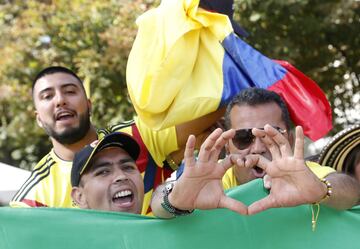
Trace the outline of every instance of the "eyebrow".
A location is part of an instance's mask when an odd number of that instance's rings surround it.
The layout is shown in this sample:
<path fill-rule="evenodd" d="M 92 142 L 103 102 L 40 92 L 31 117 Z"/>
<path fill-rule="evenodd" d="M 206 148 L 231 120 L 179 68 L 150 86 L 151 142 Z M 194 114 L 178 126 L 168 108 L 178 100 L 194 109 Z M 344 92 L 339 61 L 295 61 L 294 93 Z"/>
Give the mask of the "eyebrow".
<path fill-rule="evenodd" d="M 70 86 L 74 87 L 79 88 L 77 84 L 75 83 L 66 83 L 64 84 L 63 84 L 59 87 L 62 89 L 69 87 L 72 87 Z M 39 95 L 43 94 L 42 93 L 50 91 L 54 89 L 54 87 L 48 87 L 44 89 L 39 92 Z"/>

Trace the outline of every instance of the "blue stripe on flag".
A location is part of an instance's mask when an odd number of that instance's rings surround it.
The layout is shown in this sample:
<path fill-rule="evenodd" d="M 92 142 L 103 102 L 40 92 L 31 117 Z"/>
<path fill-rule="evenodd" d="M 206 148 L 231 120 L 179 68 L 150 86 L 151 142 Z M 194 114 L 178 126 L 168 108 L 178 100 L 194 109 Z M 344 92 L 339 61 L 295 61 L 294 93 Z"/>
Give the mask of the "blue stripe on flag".
<path fill-rule="evenodd" d="M 283 78 L 287 72 L 285 68 L 265 56 L 243 41 L 232 32 L 230 35 L 226 37 L 222 43 L 222 45 L 225 50 L 223 65 L 223 91 L 220 106 L 227 105 L 232 98 L 240 91 L 243 89 L 251 87 L 267 88 Z"/>

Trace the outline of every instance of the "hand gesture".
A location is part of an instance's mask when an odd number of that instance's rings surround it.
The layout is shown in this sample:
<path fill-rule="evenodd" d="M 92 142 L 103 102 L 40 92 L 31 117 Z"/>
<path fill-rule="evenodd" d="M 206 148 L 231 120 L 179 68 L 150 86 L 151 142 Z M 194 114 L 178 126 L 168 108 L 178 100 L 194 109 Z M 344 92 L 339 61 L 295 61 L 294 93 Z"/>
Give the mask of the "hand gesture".
<path fill-rule="evenodd" d="M 261 139 L 269 150 L 272 156 L 272 161 L 260 155 L 250 155 L 246 156 L 245 160 L 237 160 L 237 165 L 245 167 L 252 167 L 256 165 L 264 170 L 267 175 L 271 177 L 271 186 L 270 193 L 267 197 L 255 202 L 248 207 L 248 214 L 254 214 L 270 208 L 279 207 L 289 207 L 309 203 L 314 203 L 319 201 L 325 196 L 327 191 L 326 187 L 311 171 L 305 164 L 304 157 L 304 135 L 301 127 L 296 127 L 296 137 L 294 151 L 293 153 L 288 140 L 278 131 L 269 125 L 265 125 L 264 130 L 253 129 L 253 134 Z"/>
<path fill-rule="evenodd" d="M 236 160 L 236 155 L 230 156 L 220 162 L 218 160 L 221 150 L 225 145 L 235 134 L 235 130 L 229 130 L 223 133 L 221 129 L 215 129 L 209 136 L 202 145 L 200 149 L 198 159 L 194 158 L 195 137 L 191 135 L 187 142 L 184 154 L 185 169 L 183 174 L 178 180 L 169 196 L 169 200 L 172 205 L 181 210 L 202 209 L 227 208 L 241 214 L 247 214 L 247 208 L 244 204 L 225 195 L 223 189 L 222 182 L 222 178 L 226 171 L 233 165 Z"/>

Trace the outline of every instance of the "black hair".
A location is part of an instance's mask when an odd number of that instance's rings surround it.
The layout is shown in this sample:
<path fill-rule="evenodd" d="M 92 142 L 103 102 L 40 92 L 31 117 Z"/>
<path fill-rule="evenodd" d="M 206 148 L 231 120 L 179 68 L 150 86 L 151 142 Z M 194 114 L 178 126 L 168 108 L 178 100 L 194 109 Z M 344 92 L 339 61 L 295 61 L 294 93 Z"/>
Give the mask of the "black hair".
<path fill-rule="evenodd" d="M 83 85 L 82 80 L 71 70 L 67 68 L 60 66 L 50 66 L 52 67 L 48 67 L 40 71 L 36 76 L 32 83 L 32 92 L 34 91 L 34 87 L 37 81 L 41 78 L 47 75 L 49 75 L 57 73 L 63 73 L 71 75 L 75 77 L 81 84 L 82 87 Z"/>
<path fill-rule="evenodd" d="M 230 129 L 231 127 L 230 113 L 234 106 L 239 106 L 244 105 L 255 106 L 263 104 L 273 103 L 277 104 L 280 108 L 282 113 L 282 119 L 286 125 L 286 129 L 290 130 L 291 126 L 290 116 L 286 105 L 281 96 L 274 92 L 265 89 L 259 88 L 249 88 L 243 90 L 231 100 L 227 107 L 225 115 L 225 125 L 226 129 Z"/>

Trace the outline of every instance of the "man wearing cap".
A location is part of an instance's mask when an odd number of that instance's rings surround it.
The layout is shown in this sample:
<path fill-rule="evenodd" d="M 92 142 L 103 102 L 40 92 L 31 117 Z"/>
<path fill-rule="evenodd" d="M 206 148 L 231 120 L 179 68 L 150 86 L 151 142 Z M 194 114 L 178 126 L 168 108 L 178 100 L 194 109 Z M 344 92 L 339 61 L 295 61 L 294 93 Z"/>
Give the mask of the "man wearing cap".
<path fill-rule="evenodd" d="M 98 142 L 87 146 L 76 154 L 73 163 L 71 174 L 72 191 L 71 195 L 74 201 L 80 208 L 102 210 L 107 211 L 126 212 L 140 214 L 144 195 L 144 185 L 139 171 L 135 162 L 139 154 L 139 146 L 133 138 L 126 134 L 120 133 L 112 133 L 106 136 Z M 185 166 L 187 175 L 180 180 L 174 191 L 176 192 L 180 191 L 180 196 L 184 199 L 184 203 L 190 203 L 192 210 L 186 210 L 181 215 L 190 214 L 194 208 L 203 209 L 227 208 L 244 215 L 248 213 L 244 204 L 225 195 L 222 188 L 221 179 L 225 172 L 236 160 L 237 156 L 231 156 L 219 163 L 218 158 L 222 148 L 225 144 L 234 134 L 234 129 L 223 133 L 221 129 L 217 129 L 206 139 L 201 148 L 199 155 L 200 160 L 195 162 L 193 154 L 195 143 L 195 138 L 193 135 L 189 137 L 186 147 L 185 154 Z M 191 193 L 181 192 L 183 184 L 192 189 Z M 168 206 L 180 212 L 182 211 L 173 206 Z M 163 216 L 160 212 L 159 217 L 167 217 Z M 196 195 L 196 199 L 191 197 Z"/>
<path fill-rule="evenodd" d="M 77 205 L 82 208 L 112 211 L 127 212 L 140 214 L 141 212 L 144 195 L 144 184 L 139 170 L 135 162 L 139 155 L 140 149 L 135 140 L 125 133 L 117 132 L 119 133 L 112 133 L 106 136 L 97 143 L 93 143 L 88 145 L 77 153 L 75 155 L 71 172 L 71 183 L 73 187 L 71 194 L 72 198 Z"/>

